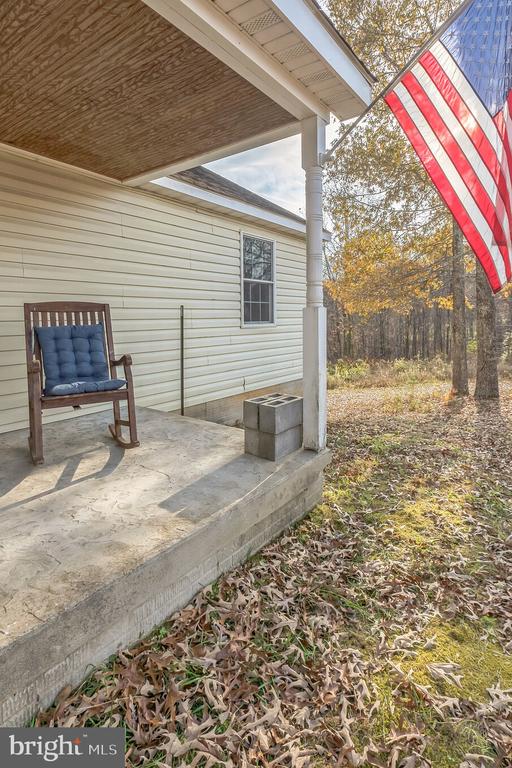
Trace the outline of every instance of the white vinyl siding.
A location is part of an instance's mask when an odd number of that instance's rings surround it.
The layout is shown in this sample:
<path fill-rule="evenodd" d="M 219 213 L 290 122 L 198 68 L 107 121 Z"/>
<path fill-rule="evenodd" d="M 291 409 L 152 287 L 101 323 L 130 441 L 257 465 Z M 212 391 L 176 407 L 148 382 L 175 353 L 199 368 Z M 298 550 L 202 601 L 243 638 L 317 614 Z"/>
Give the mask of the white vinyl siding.
<path fill-rule="evenodd" d="M 113 184 L 6 152 L 0 154 L 0 432 L 26 426 L 27 420 L 23 303 L 29 301 L 80 300 L 107 302 L 111 306 L 116 354 L 133 354 L 136 404 L 168 411 L 179 409 L 179 306 L 185 306 L 186 405 L 198 404 L 302 377 L 302 308 L 305 302 L 305 238 L 250 224 L 251 234 L 275 241 L 277 325 L 241 327 L 240 235 L 249 228 L 242 221 L 117 184 Z M 44 413 L 45 422 L 60 417 L 58 413 Z"/>

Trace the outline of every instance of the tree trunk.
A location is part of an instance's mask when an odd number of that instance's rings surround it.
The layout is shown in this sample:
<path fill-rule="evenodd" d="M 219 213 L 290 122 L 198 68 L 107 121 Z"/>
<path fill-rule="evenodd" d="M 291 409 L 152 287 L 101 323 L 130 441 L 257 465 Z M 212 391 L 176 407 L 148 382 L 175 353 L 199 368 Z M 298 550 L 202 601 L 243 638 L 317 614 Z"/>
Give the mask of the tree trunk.
<path fill-rule="evenodd" d="M 441 354 L 443 345 L 442 330 L 442 311 L 438 305 L 436 304 L 434 308 L 434 312 L 433 341 L 433 347 L 434 355 Z"/>
<path fill-rule="evenodd" d="M 350 315 L 346 315 L 347 320 L 346 337 L 345 334 L 345 327 L 344 332 L 345 339 L 344 348 L 348 357 L 351 358 L 353 350 L 352 347 L 352 319 Z"/>
<path fill-rule="evenodd" d="M 386 357 L 386 317 L 385 312 L 380 312 L 378 319 L 379 327 L 379 345 L 380 355 L 381 359 Z"/>
<path fill-rule="evenodd" d="M 495 300 L 484 271 L 477 259 L 476 268 L 476 301 L 477 323 L 477 370 L 476 375 L 475 398 L 481 400 L 499 398 L 496 339 L 496 313 Z"/>
<path fill-rule="evenodd" d="M 457 223 L 453 219 L 452 275 L 452 292 L 453 300 L 452 323 L 452 394 L 464 396 L 469 394 L 468 379 L 467 354 L 466 309 L 464 255 L 463 235 Z"/>
<path fill-rule="evenodd" d="M 506 338 L 506 348 L 505 353 L 507 362 L 510 362 L 512 359 L 512 293 L 507 298 L 508 314 L 508 318 Z"/>
<path fill-rule="evenodd" d="M 336 344 L 336 350 L 331 350 L 331 362 L 336 362 L 344 357 L 344 325 L 343 320 L 344 316 L 343 309 L 341 308 L 337 299 L 331 297 L 330 302 L 334 310 L 334 332 Z"/>

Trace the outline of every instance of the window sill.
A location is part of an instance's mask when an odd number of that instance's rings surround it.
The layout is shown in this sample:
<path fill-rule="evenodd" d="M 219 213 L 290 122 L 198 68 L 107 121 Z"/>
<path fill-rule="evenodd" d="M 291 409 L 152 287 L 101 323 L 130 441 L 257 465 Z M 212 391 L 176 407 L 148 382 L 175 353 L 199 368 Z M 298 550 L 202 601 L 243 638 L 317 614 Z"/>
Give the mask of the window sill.
<path fill-rule="evenodd" d="M 277 327 L 277 322 L 248 322 L 246 323 L 242 322 L 240 327 L 243 329 L 258 328 L 266 327 L 273 328 Z"/>

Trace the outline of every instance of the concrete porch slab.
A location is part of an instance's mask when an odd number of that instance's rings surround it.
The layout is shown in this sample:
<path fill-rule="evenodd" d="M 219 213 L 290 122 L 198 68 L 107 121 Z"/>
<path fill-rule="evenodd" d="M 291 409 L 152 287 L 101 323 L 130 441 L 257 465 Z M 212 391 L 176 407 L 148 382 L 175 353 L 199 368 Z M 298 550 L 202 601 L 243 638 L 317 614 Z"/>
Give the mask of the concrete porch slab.
<path fill-rule="evenodd" d="M 24 724 L 38 707 L 48 705 L 64 685 L 79 683 L 91 666 L 100 663 L 119 648 L 133 642 L 185 603 L 203 586 L 265 544 L 316 504 L 321 495 L 322 472 L 330 454 L 299 451 L 277 464 L 244 454 L 242 430 L 204 421 L 138 409 L 141 448 L 125 452 L 108 437 L 110 414 L 105 412 L 47 425 L 44 434 L 46 464 L 35 468 L 29 462 L 26 431 L 0 435 L 0 725 Z"/>

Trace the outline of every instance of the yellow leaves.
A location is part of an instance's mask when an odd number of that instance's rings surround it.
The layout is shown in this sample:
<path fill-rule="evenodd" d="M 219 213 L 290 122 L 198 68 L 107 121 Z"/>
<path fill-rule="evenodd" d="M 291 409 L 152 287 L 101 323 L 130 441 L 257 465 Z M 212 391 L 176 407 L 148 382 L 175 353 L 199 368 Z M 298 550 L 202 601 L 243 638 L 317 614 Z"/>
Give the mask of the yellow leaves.
<path fill-rule="evenodd" d="M 441 297 L 435 296 L 441 285 L 439 274 L 440 235 L 422 237 L 415 235 L 404 244 L 397 244 L 390 232 L 366 230 L 347 240 L 342 249 L 331 258 L 330 263 L 333 279 L 326 282 L 326 288 L 332 298 L 342 303 L 347 313 L 367 316 L 388 309 L 404 314 L 409 312 L 415 301 L 422 301 L 428 305 L 441 302 Z"/>
<path fill-rule="evenodd" d="M 442 309 L 446 309 L 451 311 L 453 308 L 453 298 L 450 294 L 450 296 L 446 296 L 438 297 L 436 300 L 437 305 Z"/>

